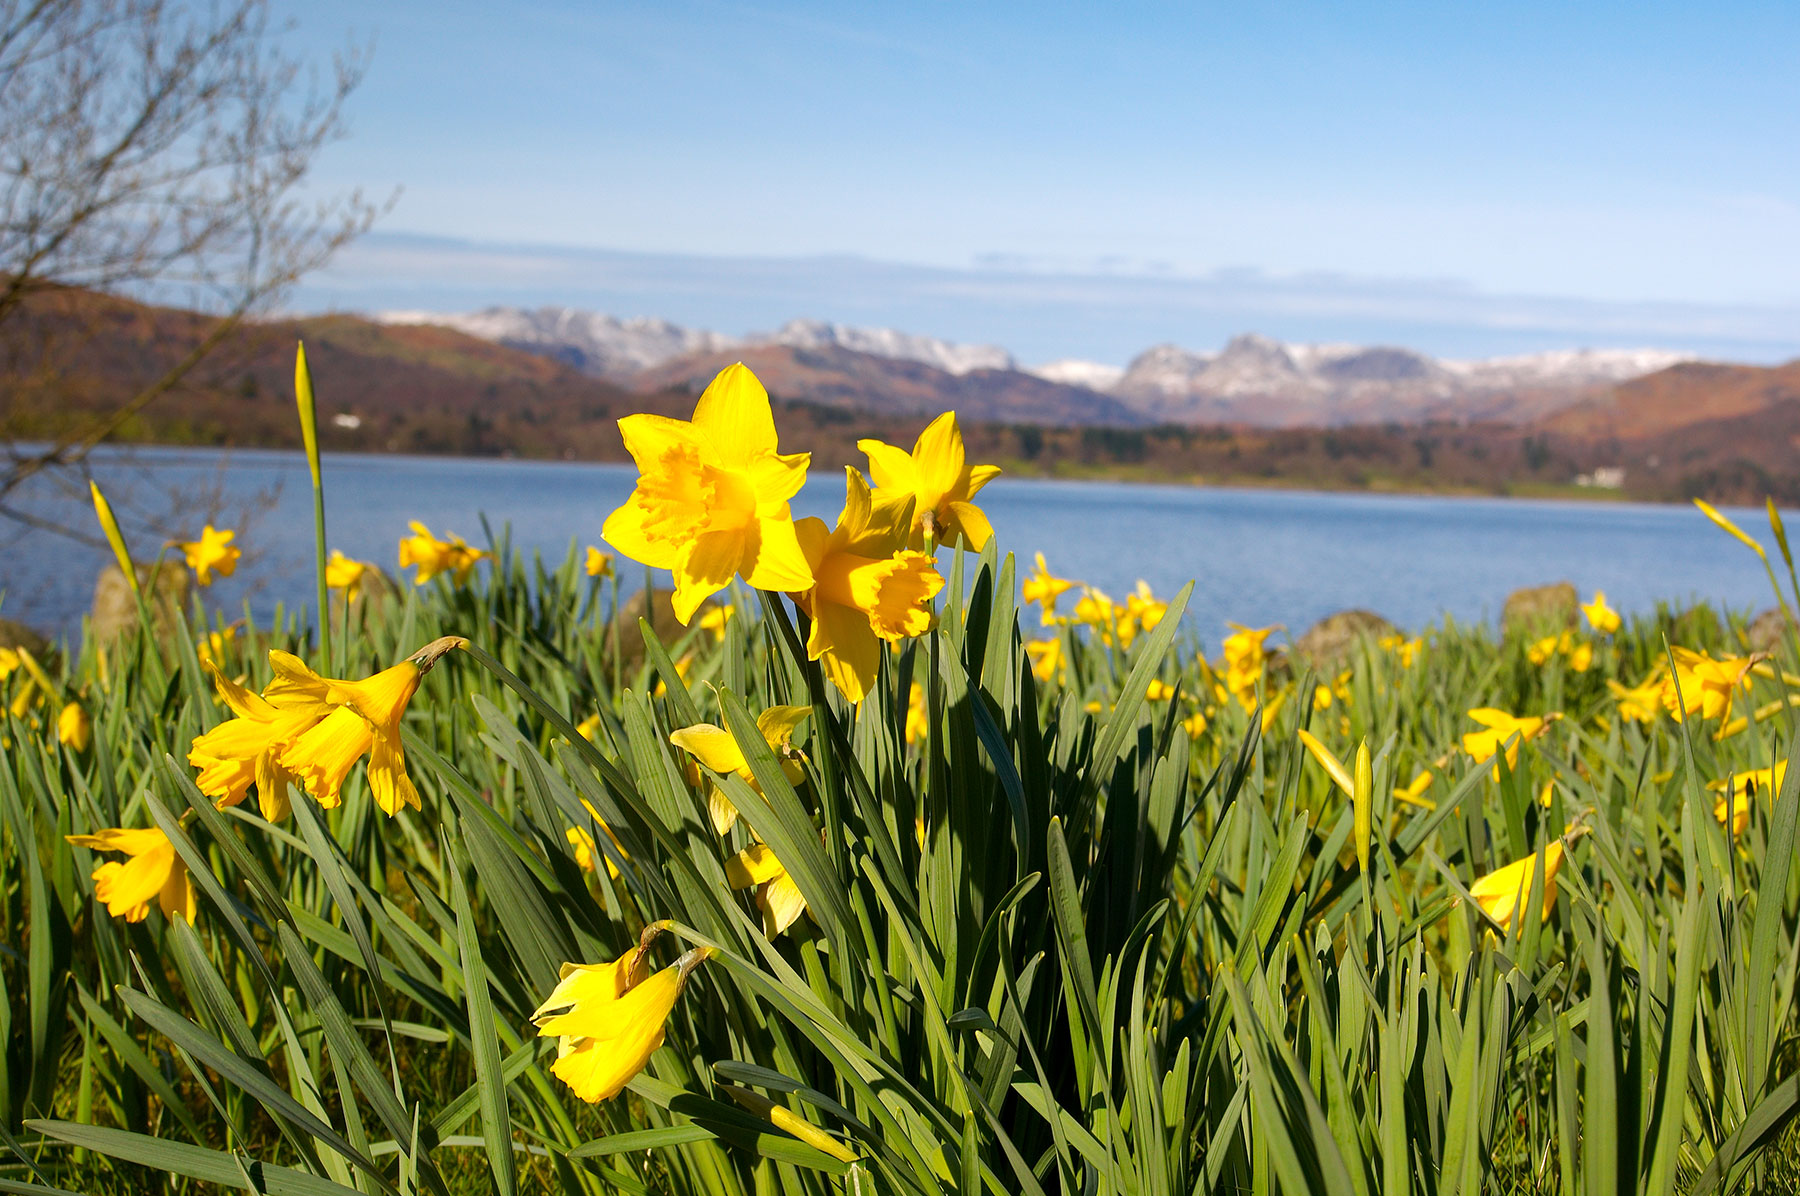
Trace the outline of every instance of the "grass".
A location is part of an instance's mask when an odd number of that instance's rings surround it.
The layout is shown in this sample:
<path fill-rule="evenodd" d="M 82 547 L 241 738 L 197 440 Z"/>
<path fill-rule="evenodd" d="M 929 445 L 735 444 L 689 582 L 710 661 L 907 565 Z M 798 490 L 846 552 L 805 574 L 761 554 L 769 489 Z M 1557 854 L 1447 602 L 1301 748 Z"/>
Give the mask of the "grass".
<path fill-rule="evenodd" d="M 877 690 L 853 712 L 798 649 L 805 627 L 785 600 L 734 589 L 735 618 L 618 659 L 607 651 L 619 585 L 585 578 L 578 559 L 526 561 L 501 536 L 467 588 L 441 581 L 338 613 L 342 676 L 368 676 L 442 634 L 471 639 L 427 675 L 402 724 L 422 810 L 382 814 L 357 767 L 332 810 L 295 791 L 291 818 L 265 823 L 253 802 L 218 812 L 193 788 L 188 745 L 224 718 L 195 647 L 221 618 L 199 604 L 168 636 L 73 645 L 36 678 L 24 663 L 0 680 L 0 885 L 1 1191 L 664 1192 L 1581 1193 L 1792 1190 L 1800 1173 L 1795 844 L 1800 770 L 1736 832 L 1714 817 L 1711 784 L 1788 758 L 1795 644 L 1784 644 L 1734 691 L 1732 715 L 1767 711 L 1723 738 L 1724 719 L 1626 720 L 1606 682 L 1639 683 L 1678 647 L 1742 657 L 1742 620 L 1702 608 L 1639 618 L 1591 643 L 1592 665 L 1449 622 L 1424 631 L 1416 651 L 1368 641 L 1321 673 L 1277 651 L 1247 662 L 1230 693 L 1217 641 L 1181 624 L 1185 591 L 1126 640 L 1113 626 L 1043 625 L 998 549 L 956 560 L 937 629 L 885 657 Z M 662 1046 L 619 1098 L 589 1106 L 552 1074 L 557 1048 L 530 1023 L 564 963 L 614 959 L 663 919 L 657 966 L 695 945 L 715 947 L 672 1009 Z M 97 855 L 63 838 L 114 826 L 161 826 L 200 883 L 197 920 L 115 920 L 93 897 Z M 1540 850 L 1573 826 L 1550 914 L 1494 922 L 1469 895 L 1479 877 Z M 774 939 L 726 866 L 756 835 L 777 852 L 809 912 Z M 1462 750 L 1468 709 L 1564 714 L 1499 772 Z M 238 631 L 218 663 L 260 689 L 270 648 L 315 652 L 303 611 Z M 757 784 L 691 769 L 669 734 L 704 721 L 732 730 Z M 1370 864 L 1358 867 L 1355 804 L 1299 741 L 1305 729 L 1344 762 L 1369 747 Z M 776 703 L 810 706 L 795 783 L 750 720 Z M 849 1148 L 850 1164 L 733 1100 L 730 1086 L 752 1089 Z M 56 712 L 74 700 L 92 720 L 89 745 L 59 743 Z M 592 834 L 619 872 L 582 870 L 571 829 Z M 1058 638 L 1067 667 L 1034 673 L 1026 641 Z M 707 815 L 716 783 L 743 816 L 722 838 Z M 1394 794 L 1424 768 L 1426 808 Z M 1549 898 L 1541 868 L 1523 898 L 1534 914 Z"/>

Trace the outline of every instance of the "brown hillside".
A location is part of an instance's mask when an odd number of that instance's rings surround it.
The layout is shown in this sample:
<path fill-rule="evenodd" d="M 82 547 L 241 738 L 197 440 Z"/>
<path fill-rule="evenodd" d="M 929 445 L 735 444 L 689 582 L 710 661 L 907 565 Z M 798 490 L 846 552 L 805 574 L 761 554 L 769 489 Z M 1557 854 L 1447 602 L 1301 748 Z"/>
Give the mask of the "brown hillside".
<path fill-rule="evenodd" d="M 1800 360 L 1775 367 L 1686 363 L 1619 384 L 1594 399 L 1550 416 L 1542 422 L 1545 429 L 1571 436 L 1639 439 L 1710 421 L 1736 418 L 1800 398 Z"/>

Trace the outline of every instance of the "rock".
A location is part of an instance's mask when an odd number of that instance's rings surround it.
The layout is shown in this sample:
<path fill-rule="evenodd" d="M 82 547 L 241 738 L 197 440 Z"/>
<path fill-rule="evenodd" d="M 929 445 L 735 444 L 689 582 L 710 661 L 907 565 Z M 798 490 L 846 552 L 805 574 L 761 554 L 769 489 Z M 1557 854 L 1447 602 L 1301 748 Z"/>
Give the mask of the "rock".
<path fill-rule="evenodd" d="M 709 599 L 696 611 L 689 625 L 684 627 L 676 618 L 672 608 L 673 590 L 654 588 L 647 606 L 645 590 L 635 590 L 622 603 L 617 617 L 616 632 L 622 644 L 623 665 L 627 671 L 635 669 L 644 659 L 644 647 L 638 624 L 649 609 L 652 628 L 664 646 L 672 646 L 699 625 L 699 621 L 706 611 L 722 604 L 717 599 Z M 609 633 L 608 640 L 609 655 L 620 649 Z"/>
<path fill-rule="evenodd" d="M 96 582 L 91 619 L 91 634 L 100 642 L 110 641 L 138 622 L 137 606 L 124 574 L 116 564 L 109 564 L 101 572 Z M 166 561 L 153 569 L 150 565 L 135 563 L 136 573 L 158 631 L 165 632 L 183 615 L 190 586 L 190 575 L 182 564 Z"/>
<path fill-rule="evenodd" d="M 1516 590 L 1505 599 L 1501 620 L 1503 634 L 1546 634 L 1576 628 L 1579 623 L 1579 600 L 1573 583 L 1563 582 Z"/>
<path fill-rule="evenodd" d="M 1763 610 L 1752 620 L 1745 631 L 1746 642 L 1751 651 L 1761 653 L 1777 653 L 1795 624 L 1780 607 Z"/>
<path fill-rule="evenodd" d="M 1330 614 L 1313 625 L 1294 642 L 1294 652 L 1309 662 L 1322 674 L 1335 674 L 1349 664 L 1359 643 L 1398 633 L 1398 629 L 1387 619 L 1368 610 L 1351 609 Z"/>
<path fill-rule="evenodd" d="M 0 618 L 0 648 L 11 649 L 23 648 L 40 662 L 47 662 L 54 650 L 53 646 L 41 635 L 26 625 L 10 619 Z"/>

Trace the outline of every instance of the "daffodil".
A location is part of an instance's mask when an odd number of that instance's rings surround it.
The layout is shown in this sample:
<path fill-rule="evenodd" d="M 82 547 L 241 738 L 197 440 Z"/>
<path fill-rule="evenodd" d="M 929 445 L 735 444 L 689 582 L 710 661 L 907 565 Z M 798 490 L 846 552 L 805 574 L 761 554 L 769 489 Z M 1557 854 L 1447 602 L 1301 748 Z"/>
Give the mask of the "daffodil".
<path fill-rule="evenodd" d="M 611 576 L 614 572 L 612 555 L 591 544 L 586 550 L 584 569 L 587 576 L 591 578 L 600 579 Z"/>
<path fill-rule="evenodd" d="M 218 630 L 209 632 L 205 639 L 196 645 L 196 654 L 203 664 L 209 661 L 218 666 L 236 640 L 238 630 L 236 624 L 224 626 Z"/>
<path fill-rule="evenodd" d="M 1183 728 L 1191 739 L 1198 739 L 1205 734 L 1208 724 L 1207 716 L 1204 712 L 1196 711 L 1183 720 Z"/>
<path fill-rule="evenodd" d="M 742 1107 L 811 1146 L 845 1163 L 857 1162 L 859 1156 L 841 1142 L 795 1114 L 787 1108 L 759 1094 L 733 1084 L 722 1083 L 715 1085 Z"/>
<path fill-rule="evenodd" d="M 533 1016 L 540 1037 L 560 1037 L 558 1058 L 550 1070 L 584 1101 L 595 1103 L 616 1097 L 644 1068 L 664 1040 L 666 1024 L 690 972 L 713 953 L 711 948 L 696 948 L 662 970 L 648 974 L 643 943 L 610 963 L 594 965 L 563 964 L 557 986 Z"/>
<path fill-rule="evenodd" d="M 392 816 L 404 805 L 420 808 L 418 793 L 407 774 L 399 723 L 423 676 L 444 654 L 468 642 L 458 637 L 444 637 L 430 643 L 404 661 L 369 678 L 353 681 L 321 677 L 291 654 L 272 650 L 269 656 L 275 675 L 263 697 L 283 712 L 315 714 L 319 720 L 280 751 L 279 762 L 327 809 L 339 804 L 341 786 L 354 763 L 367 753 L 369 790 L 382 810 Z"/>
<path fill-rule="evenodd" d="M 728 730 L 712 724 L 699 724 L 674 731 L 670 737 L 672 743 L 718 774 L 737 774 L 759 793 L 760 787 L 740 746 Z M 792 785 L 798 785 L 804 778 L 805 757 L 791 742 L 794 733 L 811 712 L 811 706 L 773 706 L 757 715 L 757 727 L 770 749 L 776 754 L 784 775 Z M 724 835 L 736 821 L 739 812 L 717 784 L 709 786 L 709 814 L 716 833 Z"/>
<path fill-rule="evenodd" d="M 579 735 L 590 743 L 595 742 L 601 725 L 601 716 L 596 712 L 585 717 L 576 724 L 576 730 Z"/>
<path fill-rule="evenodd" d="M 1025 641 L 1024 646 L 1034 674 L 1038 681 L 1046 683 L 1059 679 L 1066 673 L 1067 666 L 1061 638 L 1057 635 L 1042 639 Z"/>
<path fill-rule="evenodd" d="M 803 912 L 809 912 L 800 890 L 773 851 L 764 843 L 758 842 L 738 853 L 726 862 L 725 873 L 728 884 L 733 890 L 755 888 L 755 902 L 763 913 L 765 934 L 771 938 L 781 935 Z"/>
<path fill-rule="evenodd" d="M 10 648 L 0 646 L 0 681 L 4 681 L 9 675 L 21 667 L 22 660 L 18 652 Z"/>
<path fill-rule="evenodd" d="M 619 868 L 612 858 L 598 848 L 595 838 L 587 829 L 580 827 L 570 827 L 565 836 L 575 851 L 577 865 L 584 871 L 595 871 L 597 860 L 603 858 L 609 877 L 616 879 L 620 874 Z M 583 799 L 582 804 L 596 825 L 607 837 L 622 858 L 630 858 L 616 835 L 592 804 Z"/>
<path fill-rule="evenodd" d="M 1424 792 L 1431 786 L 1435 778 L 1433 770 L 1428 769 L 1420 769 L 1406 786 L 1396 787 L 1393 792 L 1395 798 L 1406 803 L 1428 809 L 1436 809 L 1435 803 L 1423 797 Z"/>
<path fill-rule="evenodd" d="M 491 557 L 491 553 L 471 547 L 458 536 L 452 534 L 448 540 L 438 539 L 422 522 L 412 521 L 408 525 L 413 534 L 400 540 L 398 558 L 400 569 L 415 565 L 419 568 L 413 584 L 421 586 L 440 574 L 450 574 L 453 584 L 460 587 L 466 583 L 475 565 L 480 561 Z"/>
<path fill-rule="evenodd" d="M 1145 697 L 1147 701 L 1158 702 L 1172 700 L 1176 695 L 1178 691 L 1177 687 L 1154 677 L 1148 684 Z"/>
<path fill-rule="evenodd" d="M 718 604 L 707 609 L 701 616 L 700 627 L 711 634 L 715 642 L 723 642 L 726 632 L 726 625 L 735 615 L 735 607 L 728 604 Z"/>
<path fill-rule="evenodd" d="M 1662 717 L 1664 680 L 1662 671 L 1658 670 L 1638 686 L 1628 687 L 1616 680 L 1607 679 L 1607 687 L 1616 702 L 1620 717 L 1644 724 L 1654 724 Z"/>
<path fill-rule="evenodd" d="M 1608 605 L 1604 591 L 1596 589 L 1590 603 L 1583 605 L 1581 608 L 1591 627 L 1597 634 L 1611 634 L 1619 630 L 1622 624 L 1622 619 L 1619 613 Z"/>
<path fill-rule="evenodd" d="M 1493 708 L 1477 708 L 1467 712 L 1469 718 L 1483 726 L 1484 730 L 1465 733 L 1462 738 L 1463 748 L 1477 764 L 1494 757 L 1502 744 L 1506 744 L 1505 758 L 1509 769 L 1516 767 L 1519 745 L 1543 734 L 1551 723 L 1561 718 L 1560 712 L 1541 716 L 1518 716 Z M 1494 779 L 1499 780 L 1500 772 L 1497 761 L 1493 771 Z"/>
<path fill-rule="evenodd" d="M 1734 834 L 1742 834 L 1748 825 L 1750 807 L 1756 795 L 1761 794 L 1766 805 L 1772 802 L 1784 781 L 1786 761 L 1778 761 L 1771 767 L 1732 774 L 1729 785 L 1723 779 L 1710 782 L 1707 788 L 1720 794 L 1715 805 L 1715 817 L 1722 825 L 1730 816 Z"/>
<path fill-rule="evenodd" d="M 812 620 L 807 645 L 809 658 L 820 661 L 824 673 L 853 704 L 862 702 L 878 674 L 881 642 L 893 643 L 928 632 L 934 622 L 930 604 L 945 583 L 929 555 L 905 548 L 907 503 L 876 505 L 867 483 L 855 469 L 846 468 L 847 498 L 836 528 L 828 532 L 820 519 L 808 518 L 795 525 L 816 583 L 795 599 Z"/>
<path fill-rule="evenodd" d="M 1133 593 L 1126 595 L 1125 616 L 1136 632 L 1150 632 L 1158 626 L 1167 613 L 1168 603 L 1155 598 L 1151 588 L 1147 582 L 1140 578 Z"/>
<path fill-rule="evenodd" d="M 1664 707 L 1679 722 L 1684 716 L 1707 720 L 1728 718 L 1736 689 L 1741 685 L 1748 687 L 1750 671 L 1756 662 L 1756 657 L 1731 657 L 1715 659 L 1704 653 L 1677 647 L 1672 649 L 1675 665 L 1674 674 L 1663 678 L 1661 695 Z"/>
<path fill-rule="evenodd" d="M 154 900 L 167 918 L 182 917 L 191 924 L 195 919 L 197 904 L 193 886 L 186 867 L 166 835 L 158 828 L 138 829 L 112 828 L 89 834 L 65 836 L 69 843 L 99 851 L 123 853 L 130 858 L 125 862 L 109 861 L 99 866 L 93 874 L 96 897 L 106 905 L 110 914 L 130 922 L 143 921 Z"/>
<path fill-rule="evenodd" d="M 1545 637 L 1533 642 L 1527 649 L 1528 660 L 1534 665 L 1541 667 L 1560 654 L 1567 660 L 1571 669 L 1576 672 L 1584 672 L 1591 666 L 1593 651 L 1592 644 L 1575 636 L 1573 632 L 1565 630 L 1559 634 Z"/>
<path fill-rule="evenodd" d="M 1419 653 L 1424 649 L 1423 637 L 1409 639 L 1399 634 L 1390 634 L 1379 638 L 1376 642 L 1378 648 L 1394 653 L 1402 669 L 1410 669 Z"/>
<path fill-rule="evenodd" d="M 271 823 L 286 818 L 290 812 L 288 786 L 293 774 L 279 762 L 285 749 L 320 720 L 322 714 L 312 709 L 283 710 L 223 674 L 211 659 L 201 661 L 213 678 L 220 698 L 235 717 L 193 739 L 187 761 L 198 770 L 195 786 L 222 808 L 242 803 L 252 784 L 256 785 L 260 811 Z"/>
<path fill-rule="evenodd" d="M 749 369 L 739 363 L 725 368 L 703 392 L 690 422 L 641 413 L 618 421 L 624 442 L 641 475 L 631 498 L 607 518 L 601 534 L 621 554 L 647 565 L 671 570 L 675 577 L 674 613 L 684 626 L 705 599 L 741 574 L 750 586 L 769 591 L 803 591 L 813 586 L 813 573 L 795 535 L 788 502 L 803 486 L 810 454 L 781 455 L 767 393 Z"/>
<path fill-rule="evenodd" d="M 924 736 L 929 726 L 929 716 L 925 691 L 923 685 L 915 681 L 910 687 L 908 704 L 904 729 L 904 738 L 907 745 L 912 745 Z"/>
<path fill-rule="evenodd" d="M 1484 875 L 1470 886 L 1469 891 L 1487 915 L 1505 929 L 1509 929 L 1516 910 L 1529 898 L 1537 864 L 1538 852 Z M 1564 840 L 1560 838 L 1549 843 L 1543 851 L 1544 869 L 1542 919 L 1547 920 L 1554 907 L 1557 893 L 1555 879 L 1564 855 Z"/>
<path fill-rule="evenodd" d="M 354 602 L 360 594 L 363 583 L 372 565 L 349 557 L 339 550 L 333 550 L 326 564 L 326 580 L 328 588 L 343 592 L 346 603 Z"/>
<path fill-rule="evenodd" d="M 858 440 L 858 449 L 867 455 L 878 502 L 897 504 L 909 498 L 913 500 L 911 524 L 906 547 L 922 549 L 928 538 L 935 544 L 961 545 L 979 553 L 993 533 L 986 515 L 971 502 L 976 493 L 1001 472 L 997 465 L 968 465 L 955 412 L 947 412 L 933 420 L 919 436 L 911 453 L 873 438 Z"/>
<path fill-rule="evenodd" d="M 199 540 L 191 542 L 175 542 L 171 545 L 184 554 L 188 567 L 193 570 L 197 582 L 203 586 L 211 585 L 214 572 L 221 577 L 230 577 L 234 572 L 242 551 L 230 544 L 236 533 L 228 529 L 216 529 L 209 524 L 204 527 Z"/>
<path fill-rule="evenodd" d="M 1256 629 L 1229 622 L 1234 631 L 1223 640 L 1223 650 L 1226 667 L 1225 687 L 1246 711 L 1254 709 L 1257 699 L 1257 688 L 1264 675 L 1266 660 L 1264 645 L 1268 637 L 1278 628 L 1273 626 Z"/>
<path fill-rule="evenodd" d="M 76 752 L 86 751 L 91 739 L 91 722 L 84 708 L 77 702 L 67 702 L 58 715 L 57 729 L 59 742 Z"/>
<path fill-rule="evenodd" d="M 1075 586 L 1076 582 L 1054 576 L 1049 572 L 1043 552 L 1037 552 L 1035 556 L 1036 572 L 1025 578 L 1021 584 L 1022 599 L 1026 604 L 1036 603 L 1042 607 L 1041 624 L 1050 625 L 1056 623 L 1056 604 L 1061 595 Z"/>

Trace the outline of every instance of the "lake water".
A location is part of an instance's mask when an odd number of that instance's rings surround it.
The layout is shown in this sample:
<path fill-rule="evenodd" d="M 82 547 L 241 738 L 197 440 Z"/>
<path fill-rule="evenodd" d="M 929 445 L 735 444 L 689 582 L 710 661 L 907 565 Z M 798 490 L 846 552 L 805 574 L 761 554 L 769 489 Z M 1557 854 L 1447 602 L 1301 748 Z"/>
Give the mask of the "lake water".
<path fill-rule="evenodd" d="M 1226 619 L 1301 629 L 1325 614 L 1353 606 L 1371 609 L 1410 629 L 1450 613 L 1460 621 L 1491 620 L 1514 587 L 1567 579 L 1586 596 L 1598 586 L 1625 612 L 1652 610 L 1657 600 L 1707 600 L 1759 610 L 1773 601 L 1758 559 L 1687 506 L 1314 493 L 1001 478 L 979 498 L 1002 542 L 1028 568 L 1033 551 L 1044 551 L 1054 573 L 1091 582 L 1119 598 L 1142 577 L 1164 598 L 1194 577 L 1189 624 L 1209 640 L 1224 633 Z M 515 545 L 560 562 L 571 541 L 597 542 L 604 517 L 631 493 L 636 471 L 627 465 L 336 455 L 324 461 L 330 545 L 394 571 L 397 541 L 412 518 L 482 545 L 481 516 L 511 527 Z M 173 490 L 189 495 L 186 534 L 197 537 L 206 507 L 195 496 L 217 493 L 230 513 L 263 496 L 269 502 L 239 533 L 246 554 L 237 576 L 206 592 L 228 612 L 266 615 L 278 600 L 305 602 L 313 592 L 311 499 L 304 459 L 296 452 L 139 449 L 98 459 L 94 472 L 114 502 L 156 513 Z M 0 521 L 0 613 L 58 632 L 76 628 L 108 552 Z M 96 526 L 85 495 L 36 480 L 14 499 L 16 507 L 88 530 Z M 818 469 L 794 509 L 834 521 L 842 500 L 842 475 Z M 1770 541 L 1762 511 L 1733 511 L 1741 526 Z M 137 555 L 149 556 L 156 546 L 145 533 L 133 540 Z"/>

